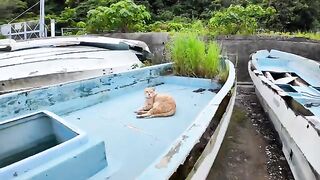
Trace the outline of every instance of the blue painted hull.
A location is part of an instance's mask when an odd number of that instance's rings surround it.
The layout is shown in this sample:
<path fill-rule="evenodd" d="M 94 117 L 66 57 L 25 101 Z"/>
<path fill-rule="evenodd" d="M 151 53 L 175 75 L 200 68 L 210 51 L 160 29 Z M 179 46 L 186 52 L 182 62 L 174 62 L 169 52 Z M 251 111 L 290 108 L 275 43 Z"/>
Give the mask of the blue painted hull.
<path fill-rule="evenodd" d="M 229 62 L 229 78 L 223 86 L 218 83 L 208 79 L 204 79 L 162 75 L 172 71 L 171 64 L 167 64 L 149 67 L 118 74 L 111 75 L 55 86 L 28 91 L 0 95 L 0 123 L 9 119 L 43 110 L 49 111 L 73 126 L 78 128 L 87 134 L 88 142 L 73 150 L 85 152 L 97 144 L 91 142 L 103 142 L 105 146 L 105 167 L 89 176 L 79 178 L 102 179 L 168 179 L 185 160 L 210 123 L 220 104 L 230 91 L 234 84 L 235 76 L 233 65 Z M 177 111 L 174 116 L 148 119 L 137 119 L 134 111 L 143 105 L 144 99 L 143 88 L 155 85 L 157 92 L 169 94 L 174 98 L 177 104 Z M 67 178 L 71 177 L 76 168 L 68 165 L 63 170 L 59 164 L 64 162 L 63 157 L 72 157 L 69 153 L 60 156 L 49 158 L 46 164 L 26 172 L 19 172 L 18 176 L 25 179 L 46 177 L 46 179 Z M 215 155 L 219 148 L 228 124 L 227 120 L 224 124 L 219 137 L 219 142 L 215 148 Z M 76 162 L 79 166 L 90 169 L 94 165 L 88 164 L 84 158 Z M 17 174 L 12 174 L 13 179 Z M 0 178 L 2 172 L 0 167 Z M 62 160 L 58 164 L 57 160 Z"/>

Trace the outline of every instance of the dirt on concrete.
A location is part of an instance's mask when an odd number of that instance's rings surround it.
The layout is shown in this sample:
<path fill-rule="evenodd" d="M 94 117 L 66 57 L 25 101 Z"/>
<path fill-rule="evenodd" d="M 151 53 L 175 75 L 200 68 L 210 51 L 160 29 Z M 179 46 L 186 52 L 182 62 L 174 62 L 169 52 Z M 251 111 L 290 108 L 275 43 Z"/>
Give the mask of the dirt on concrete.
<path fill-rule="evenodd" d="M 223 143 L 213 166 L 208 176 L 207 180 L 283 180 L 294 180 L 293 176 L 282 152 L 279 137 L 274 128 L 271 121 L 267 117 L 262 108 L 255 94 L 253 86 L 239 86 L 237 92 L 237 97 L 232 117 Z"/>

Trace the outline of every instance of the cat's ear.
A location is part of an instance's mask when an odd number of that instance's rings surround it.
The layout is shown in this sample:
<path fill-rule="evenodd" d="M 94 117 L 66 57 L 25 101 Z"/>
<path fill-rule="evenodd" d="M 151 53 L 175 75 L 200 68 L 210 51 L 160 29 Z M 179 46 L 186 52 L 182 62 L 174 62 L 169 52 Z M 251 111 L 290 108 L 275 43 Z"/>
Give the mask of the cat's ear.
<path fill-rule="evenodd" d="M 155 87 L 149 87 L 154 91 L 155 91 Z"/>

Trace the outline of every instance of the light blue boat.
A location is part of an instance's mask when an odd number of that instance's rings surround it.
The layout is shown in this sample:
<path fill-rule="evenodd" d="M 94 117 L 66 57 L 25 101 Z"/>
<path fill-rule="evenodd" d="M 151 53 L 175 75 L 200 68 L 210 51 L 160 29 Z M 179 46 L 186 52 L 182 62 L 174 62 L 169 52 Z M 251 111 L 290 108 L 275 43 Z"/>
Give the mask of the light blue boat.
<path fill-rule="evenodd" d="M 311 180 L 316 179 L 320 179 L 320 160 L 319 156 L 320 148 L 320 63 L 297 55 L 276 50 L 262 50 L 253 54 L 248 66 L 248 70 L 255 86 L 258 97 L 262 105 L 272 121 L 276 130 L 279 134 L 282 145 L 282 149 L 293 174 L 296 179 L 306 179 Z"/>
<path fill-rule="evenodd" d="M 126 72 L 98 77 L 59 85 L 1 95 L 0 100 L 0 179 L 95 179 L 99 180 L 112 179 L 178 179 L 182 177 L 190 179 L 204 179 L 207 175 L 218 152 L 228 126 L 235 98 L 235 72 L 232 62 L 226 61 L 229 71 L 228 78 L 224 85 L 209 79 L 191 78 L 172 75 L 172 63 L 147 67 Z M 137 119 L 134 111 L 143 105 L 144 100 L 143 89 L 154 85 L 158 93 L 167 93 L 174 97 L 177 105 L 177 111 L 174 116 L 148 119 Z M 195 157 L 196 152 L 201 152 Z"/>

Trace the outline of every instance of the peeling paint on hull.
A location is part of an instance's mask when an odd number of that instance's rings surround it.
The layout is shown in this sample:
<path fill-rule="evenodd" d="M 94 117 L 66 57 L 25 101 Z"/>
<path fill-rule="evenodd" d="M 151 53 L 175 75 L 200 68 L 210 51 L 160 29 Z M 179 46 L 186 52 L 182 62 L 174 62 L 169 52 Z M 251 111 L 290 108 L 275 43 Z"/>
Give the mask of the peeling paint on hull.
<path fill-rule="evenodd" d="M 42 110 L 50 111 L 63 119 L 67 122 L 87 133 L 89 140 L 99 140 L 104 141 L 108 165 L 88 179 L 169 179 L 181 164 L 187 163 L 186 159 L 206 131 L 224 98 L 230 93 L 235 81 L 235 71 L 232 63 L 227 60 L 229 67 L 229 76 L 227 82 L 223 85 L 209 79 L 182 77 L 169 75 L 161 76 L 167 72 L 172 72 L 172 64 L 165 64 L 148 67 L 122 73 L 104 76 L 53 86 L 19 92 L 4 94 L 0 96 L 0 122 L 8 119 Z M 168 93 L 174 97 L 177 104 L 177 111 L 174 116 L 145 119 L 137 119 L 134 111 L 143 104 L 143 88 L 155 85 L 158 92 Z M 217 131 L 220 140 L 215 142 L 215 150 L 219 149 L 225 130 Z M 69 173 L 73 168 L 61 170 L 57 164 L 59 171 L 66 177 L 70 177 Z M 33 177 L 38 169 L 30 170 L 29 177 Z M 79 166 L 86 166 L 86 161 L 78 160 Z M 56 165 L 51 159 L 45 166 Z M 228 124 L 228 120 L 223 120 L 223 130 Z M 201 93 L 193 92 L 198 89 L 207 89 Z M 209 89 L 219 89 L 219 92 L 213 92 Z M 226 108 L 229 114 L 231 112 L 230 108 Z M 214 157 L 209 163 L 213 163 Z"/>

